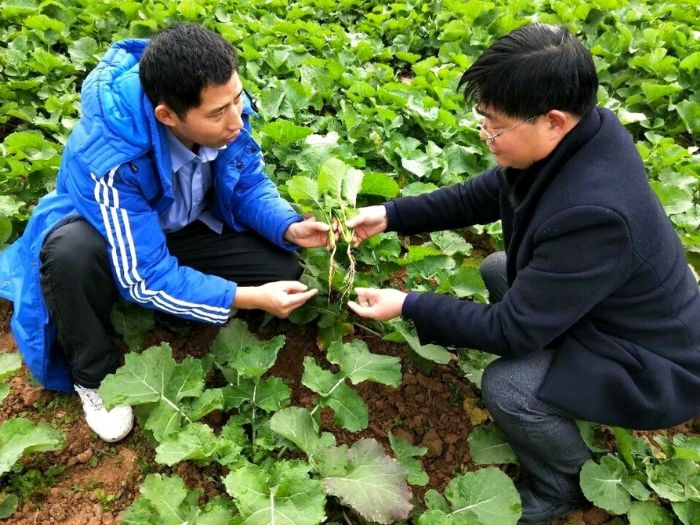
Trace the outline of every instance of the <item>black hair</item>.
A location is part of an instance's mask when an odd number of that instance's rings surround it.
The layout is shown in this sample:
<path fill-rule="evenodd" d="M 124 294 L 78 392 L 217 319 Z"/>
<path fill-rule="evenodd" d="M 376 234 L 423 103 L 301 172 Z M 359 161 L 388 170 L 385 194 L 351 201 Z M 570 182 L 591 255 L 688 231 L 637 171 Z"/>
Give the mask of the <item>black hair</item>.
<path fill-rule="evenodd" d="M 168 27 L 155 35 L 147 45 L 139 64 L 139 76 L 143 88 L 154 107 L 163 102 L 182 119 L 190 108 L 200 106 L 202 89 L 210 85 L 221 85 L 229 82 L 233 74 L 238 68 L 237 54 L 232 45 L 219 35 L 197 24 L 179 23 Z"/>
<path fill-rule="evenodd" d="M 569 112 L 582 117 L 596 105 L 598 80 L 591 54 L 565 27 L 536 23 L 523 26 L 500 38 L 488 49 L 465 71 L 460 80 L 458 89 L 464 87 L 464 100 L 472 100 L 484 108 L 489 107 L 515 118 L 525 119 L 543 114 L 553 109 Z"/>

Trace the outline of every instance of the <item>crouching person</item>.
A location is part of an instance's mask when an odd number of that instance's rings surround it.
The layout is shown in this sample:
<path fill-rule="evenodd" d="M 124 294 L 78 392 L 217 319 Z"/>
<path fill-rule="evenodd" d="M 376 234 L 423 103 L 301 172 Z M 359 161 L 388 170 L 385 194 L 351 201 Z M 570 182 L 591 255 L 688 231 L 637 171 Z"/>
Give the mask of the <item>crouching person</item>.
<path fill-rule="evenodd" d="M 35 208 L 23 236 L 0 255 L 0 295 L 14 302 L 12 332 L 31 372 L 48 389 L 79 392 L 88 425 L 105 441 L 117 441 L 128 434 L 134 421 L 130 406 L 105 410 L 97 390 L 104 377 L 117 369 L 121 360 L 109 337 L 110 309 L 118 297 L 189 320 L 225 324 L 234 308 L 263 310 L 284 318 L 316 293 L 297 281 L 302 271 L 295 249 L 327 245 L 327 225 L 297 215 L 264 174 L 260 149 L 251 136 L 250 117 L 255 115 L 237 72 L 237 56 L 231 45 L 218 35 L 191 23 L 167 28 L 150 40 L 124 40 L 113 45 L 82 85 L 82 117 L 70 134 L 63 154 L 55 191 L 43 198 Z"/>
<path fill-rule="evenodd" d="M 409 234 L 501 221 L 506 252 L 489 256 L 481 266 L 492 304 L 480 304 L 433 293 L 406 293 L 389 289 L 359 289 L 351 308 L 360 315 L 384 321 L 400 315 L 414 322 L 421 342 L 479 349 L 502 356 L 487 367 L 482 378 L 482 397 L 494 420 L 507 437 L 529 477 L 517 485 L 523 505 L 521 523 L 545 523 L 585 503 L 579 484 L 580 467 L 590 456 L 574 422 L 578 419 L 636 429 L 660 429 L 681 423 L 700 414 L 700 294 L 677 235 L 650 186 L 633 141 L 612 112 L 596 107 L 597 77 L 589 51 L 564 28 L 537 24 L 524 26 L 497 40 L 463 75 L 460 84 L 482 118 L 481 137 L 486 142 L 498 166 L 464 183 L 362 209 L 347 225 L 355 229 L 355 243 L 387 229 Z"/>

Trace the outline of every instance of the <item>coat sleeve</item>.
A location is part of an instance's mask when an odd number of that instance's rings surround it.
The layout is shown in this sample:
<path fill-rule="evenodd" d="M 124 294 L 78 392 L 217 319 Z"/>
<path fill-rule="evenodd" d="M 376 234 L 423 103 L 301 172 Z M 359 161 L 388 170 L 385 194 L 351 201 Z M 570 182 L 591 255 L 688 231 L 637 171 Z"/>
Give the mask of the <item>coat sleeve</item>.
<path fill-rule="evenodd" d="M 414 321 L 422 344 L 432 343 L 477 349 L 508 357 L 517 357 L 545 347 L 572 326 L 587 313 L 624 283 L 632 271 L 634 252 L 626 223 L 620 215 L 611 210 L 594 206 L 579 206 L 559 213 L 544 223 L 535 233 L 534 240 L 535 246 L 532 261 L 519 271 L 511 287 L 500 302 L 488 305 L 470 302 L 430 293 L 421 294 L 404 315 Z"/>
<path fill-rule="evenodd" d="M 67 188 L 81 215 L 100 232 L 107 244 L 108 255 L 118 289 L 125 299 L 184 318 L 211 323 L 221 324 L 228 320 L 236 287 L 234 283 L 216 276 L 204 274 L 191 268 L 179 265 L 177 259 L 168 252 L 165 234 L 160 226 L 157 212 L 151 207 L 144 195 L 141 186 L 127 164 L 114 169 L 100 179 L 93 175 L 68 177 Z"/>
<path fill-rule="evenodd" d="M 275 185 L 266 175 L 264 171 L 264 163 L 260 149 L 251 138 L 251 144 L 241 164 L 240 171 L 240 177 L 233 190 L 231 208 L 237 220 L 249 228 L 253 229 L 273 243 L 285 249 L 290 250 L 299 249 L 297 245 L 285 241 L 284 234 L 292 223 L 302 221 L 303 217 L 295 211 L 289 203 L 281 197 Z"/>
<path fill-rule="evenodd" d="M 397 231 L 404 234 L 409 234 L 458 228 L 479 224 L 486 224 L 500 220 L 499 180 L 498 169 L 495 168 L 463 183 L 439 189 L 419 196 L 398 198 L 387 203 L 388 230 Z"/>

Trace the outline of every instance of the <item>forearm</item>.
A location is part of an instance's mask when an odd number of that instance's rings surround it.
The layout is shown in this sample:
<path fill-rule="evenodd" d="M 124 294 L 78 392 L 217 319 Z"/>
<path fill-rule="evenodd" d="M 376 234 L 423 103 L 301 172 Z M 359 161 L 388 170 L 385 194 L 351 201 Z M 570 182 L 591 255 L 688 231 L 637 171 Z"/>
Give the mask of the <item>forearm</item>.
<path fill-rule="evenodd" d="M 388 230 L 408 234 L 458 228 L 478 224 L 484 224 L 497 221 L 500 217 L 498 177 L 495 173 L 488 172 L 463 184 L 450 186 L 414 197 L 402 197 L 385 204 L 387 210 Z"/>

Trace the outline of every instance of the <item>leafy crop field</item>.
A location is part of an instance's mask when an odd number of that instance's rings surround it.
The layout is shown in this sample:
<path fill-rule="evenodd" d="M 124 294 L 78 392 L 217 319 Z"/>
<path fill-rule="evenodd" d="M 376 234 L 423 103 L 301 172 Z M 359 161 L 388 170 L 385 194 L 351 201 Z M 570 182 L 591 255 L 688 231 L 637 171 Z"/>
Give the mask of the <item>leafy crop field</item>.
<path fill-rule="evenodd" d="M 222 328 L 194 325 L 118 303 L 112 316 L 117 343 L 125 355 L 125 365 L 105 380 L 101 391 L 108 404 L 133 404 L 140 424 L 124 443 L 102 444 L 83 424 L 76 396 L 43 392 L 23 369 L 9 331 L 10 304 L 0 304 L 0 517 L 9 523 L 132 524 L 160 523 L 245 524 L 383 523 L 515 525 L 521 506 L 512 482 L 522 475 L 512 453 L 480 402 L 480 373 L 493 356 L 465 349 L 421 346 L 407 322 L 376 324 L 352 317 L 344 304 L 353 286 L 384 286 L 449 293 L 465 300 L 488 300 L 477 269 L 482 258 L 502 246 L 500 225 L 404 238 L 388 233 L 351 249 L 346 231 L 331 253 L 321 249 L 304 251 L 305 282 L 322 292 L 285 322 L 249 312 Z M 477 175 L 491 164 L 487 149 L 479 140 L 474 116 L 455 89 L 459 76 L 495 38 L 529 21 L 566 24 L 592 50 L 600 78 L 599 103 L 615 111 L 635 140 L 653 186 L 682 239 L 692 266 L 700 272 L 699 154 L 700 109 L 700 13 L 697 1 L 611 0 L 398 0 L 391 2 L 352 0 L 143 0 L 0 0 L 0 248 L 18 238 L 37 200 L 53 188 L 63 145 L 80 114 L 80 83 L 112 41 L 128 37 L 146 37 L 175 20 L 197 21 L 219 32 L 239 49 L 244 86 L 256 98 L 260 116 L 253 125 L 271 178 L 298 209 L 328 221 L 351 216 L 355 208 L 399 196 L 415 195 Z M 558 524 L 700 524 L 700 420 L 663 432 L 643 433 L 580 422 L 581 432 L 595 456 L 582 470 L 581 485 L 592 507 L 559 520 Z"/>

